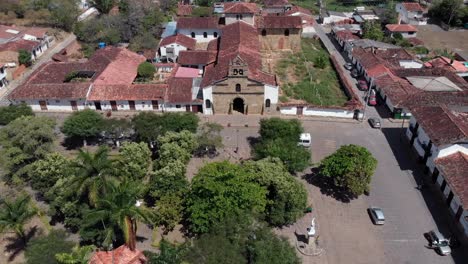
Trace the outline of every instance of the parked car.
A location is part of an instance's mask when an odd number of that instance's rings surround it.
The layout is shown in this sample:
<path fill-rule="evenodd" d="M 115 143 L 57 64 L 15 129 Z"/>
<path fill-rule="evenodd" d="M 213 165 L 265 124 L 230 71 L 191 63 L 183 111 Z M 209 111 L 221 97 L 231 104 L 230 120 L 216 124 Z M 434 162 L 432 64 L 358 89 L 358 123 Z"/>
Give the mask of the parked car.
<path fill-rule="evenodd" d="M 310 133 L 301 133 L 300 138 L 298 144 L 298 146 L 309 147 L 311 146 L 311 137 Z"/>
<path fill-rule="evenodd" d="M 368 212 L 371 218 L 372 222 L 376 225 L 383 225 L 385 222 L 385 218 L 382 209 L 377 207 L 370 207 L 369 209 L 368 207 Z"/>
<path fill-rule="evenodd" d="M 369 96 L 368 100 L 368 104 L 371 106 L 376 106 L 377 104 L 376 94 L 375 90 L 371 90 Z"/>
<path fill-rule="evenodd" d="M 450 241 L 443 236 L 439 231 L 435 230 L 432 230 L 424 235 L 428 239 L 430 247 L 435 249 L 436 252 L 441 255 L 447 255 L 451 254 Z"/>
<path fill-rule="evenodd" d="M 381 127 L 381 122 L 379 118 L 375 117 L 372 117 L 368 119 L 369 122 L 372 128 L 376 128 L 380 129 Z"/>
<path fill-rule="evenodd" d="M 359 76 L 359 74 L 357 70 L 355 69 L 354 68 L 351 72 L 351 76 L 354 78 L 358 78 Z"/>
<path fill-rule="evenodd" d="M 344 66 L 345 69 L 350 70 L 354 68 L 352 67 L 354 67 L 352 63 L 345 63 Z"/>
<path fill-rule="evenodd" d="M 366 80 L 358 80 L 358 87 L 360 90 L 367 91 L 369 88 Z"/>

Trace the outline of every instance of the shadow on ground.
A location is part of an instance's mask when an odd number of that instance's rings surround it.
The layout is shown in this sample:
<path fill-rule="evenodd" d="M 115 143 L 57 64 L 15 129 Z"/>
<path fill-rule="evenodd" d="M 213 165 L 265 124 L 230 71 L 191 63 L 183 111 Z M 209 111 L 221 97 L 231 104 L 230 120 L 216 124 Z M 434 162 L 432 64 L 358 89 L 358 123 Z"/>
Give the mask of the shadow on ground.
<path fill-rule="evenodd" d="M 15 235 L 14 236 L 10 236 L 4 239 L 9 242 L 8 243 L 5 248 L 6 253 L 7 252 L 11 254 L 10 255 L 8 259 L 9 262 L 13 261 L 17 256 L 19 254 L 24 250 L 25 250 L 26 246 L 31 239 L 38 233 L 39 229 L 37 226 L 33 226 L 29 231 L 28 230 L 24 239 L 23 239 Z"/>
<path fill-rule="evenodd" d="M 356 198 L 355 196 L 348 191 L 342 188 L 335 186 L 333 180 L 320 174 L 320 169 L 316 167 L 311 169 L 310 173 L 305 174 L 303 177 L 308 183 L 320 188 L 321 193 L 328 196 L 332 197 L 337 200 L 344 203 L 348 203 L 352 200 Z"/>

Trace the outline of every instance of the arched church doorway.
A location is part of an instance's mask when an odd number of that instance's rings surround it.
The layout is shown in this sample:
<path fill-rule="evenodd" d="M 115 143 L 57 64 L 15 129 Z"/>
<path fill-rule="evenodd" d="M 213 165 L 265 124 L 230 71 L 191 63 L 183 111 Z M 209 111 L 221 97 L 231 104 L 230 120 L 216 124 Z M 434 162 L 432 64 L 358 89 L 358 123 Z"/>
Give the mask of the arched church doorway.
<path fill-rule="evenodd" d="M 244 114 L 244 107 L 245 109 L 244 101 L 243 99 L 238 97 L 233 100 L 233 110 L 241 113 Z"/>

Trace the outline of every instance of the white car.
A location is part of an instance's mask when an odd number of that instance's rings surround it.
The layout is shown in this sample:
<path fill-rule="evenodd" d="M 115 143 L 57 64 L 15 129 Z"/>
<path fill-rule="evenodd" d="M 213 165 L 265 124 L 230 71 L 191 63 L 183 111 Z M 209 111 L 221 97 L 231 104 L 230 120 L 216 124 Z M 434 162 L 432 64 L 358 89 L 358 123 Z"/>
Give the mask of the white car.
<path fill-rule="evenodd" d="M 310 133 L 301 133 L 300 138 L 298 144 L 298 146 L 309 147 L 311 146 L 311 137 Z"/>
<path fill-rule="evenodd" d="M 383 225 L 385 222 L 385 218 L 382 209 L 377 207 L 372 207 L 368 208 L 368 211 L 372 220 L 375 225 Z"/>

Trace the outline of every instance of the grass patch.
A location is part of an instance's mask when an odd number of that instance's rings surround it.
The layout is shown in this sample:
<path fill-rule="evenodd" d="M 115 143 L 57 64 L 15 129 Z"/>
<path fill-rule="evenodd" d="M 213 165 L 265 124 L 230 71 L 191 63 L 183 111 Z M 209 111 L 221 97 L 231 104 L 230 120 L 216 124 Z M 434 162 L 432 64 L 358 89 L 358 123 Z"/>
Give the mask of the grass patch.
<path fill-rule="evenodd" d="M 279 61 L 275 70 L 281 80 L 283 95 L 289 98 L 303 100 L 314 105 L 329 106 L 341 106 L 345 104 L 348 99 L 342 89 L 337 75 L 331 64 L 328 52 L 322 46 L 320 40 L 310 39 L 301 39 L 302 52 L 298 52 L 288 56 Z M 319 57 L 325 58 L 325 64 L 323 68 L 315 67 Z M 281 101 L 285 100 L 284 96 Z M 307 73 L 310 72 L 311 76 Z"/>
<path fill-rule="evenodd" d="M 290 3 L 312 11 L 312 14 L 319 14 L 319 8 L 316 1 L 304 0 L 291 0 Z"/>

